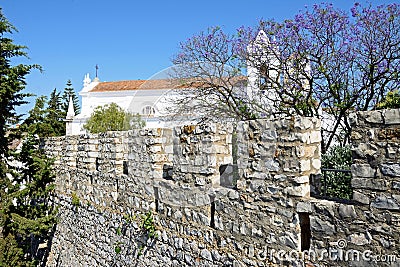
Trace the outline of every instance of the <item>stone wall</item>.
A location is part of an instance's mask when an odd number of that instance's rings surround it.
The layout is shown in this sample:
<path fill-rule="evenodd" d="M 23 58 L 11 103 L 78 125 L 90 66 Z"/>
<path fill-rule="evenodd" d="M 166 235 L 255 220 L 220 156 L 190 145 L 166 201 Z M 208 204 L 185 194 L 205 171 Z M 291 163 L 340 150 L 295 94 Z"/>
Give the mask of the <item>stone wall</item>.
<path fill-rule="evenodd" d="M 381 122 L 372 122 L 377 128 L 374 137 L 368 137 L 368 131 L 372 129 L 367 118 L 375 115 L 360 113 L 354 116 L 354 153 L 356 157 L 353 169 L 355 193 L 353 203 L 343 203 L 310 198 L 310 175 L 320 173 L 320 121 L 316 119 L 296 117 L 271 121 L 263 120 L 240 122 L 237 126 L 214 124 L 179 127 L 172 129 L 151 129 L 90 135 L 59 137 L 46 140 L 44 149 L 56 159 L 55 168 L 57 173 L 55 202 L 60 206 L 60 220 L 50 245 L 51 250 L 47 266 L 233 266 L 304 265 L 301 250 L 317 251 L 323 255 L 324 249 L 337 248 L 362 250 L 369 249 L 375 253 L 392 254 L 399 250 L 397 197 L 396 193 L 399 176 L 397 139 L 388 142 L 389 135 L 398 136 L 398 122 L 389 124 L 384 112 Z M 326 256 L 311 259 L 316 264 L 331 266 L 350 266 L 348 261 L 332 259 Z M 370 169 L 379 170 L 385 177 L 369 176 Z M 390 143 L 391 153 L 387 154 L 387 143 L 384 149 L 379 142 Z M 371 160 L 368 153 L 373 153 L 380 163 Z M 353 265 L 366 266 L 360 261 L 351 261 Z M 383 189 L 374 182 L 388 184 Z M 371 151 L 370 145 L 376 146 L 377 150 Z"/>
<path fill-rule="evenodd" d="M 352 176 L 353 200 L 346 202 L 340 202 L 312 199 L 298 205 L 297 211 L 301 210 L 309 213 L 312 238 L 311 239 L 311 249 L 320 253 L 327 253 L 332 256 L 326 255 L 325 259 L 318 262 L 328 265 L 333 261 L 337 264 L 343 266 L 396 266 L 400 265 L 399 251 L 400 247 L 399 193 L 398 182 L 400 178 L 400 152 L 399 148 L 400 140 L 400 110 L 383 110 L 379 111 L 359 112 L 351 114 L 352 131 L 351 135 L 352 145 L 353 163 L 351 168 Z"/>

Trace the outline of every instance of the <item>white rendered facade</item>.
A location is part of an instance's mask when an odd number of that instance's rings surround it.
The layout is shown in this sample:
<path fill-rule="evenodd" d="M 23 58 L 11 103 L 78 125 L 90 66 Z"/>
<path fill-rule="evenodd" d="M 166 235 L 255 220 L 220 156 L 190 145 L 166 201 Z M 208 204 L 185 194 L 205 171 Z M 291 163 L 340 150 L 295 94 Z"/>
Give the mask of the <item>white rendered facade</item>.
<path fill-rule="evenodd" d="M 172 88 L 147 88 L 144 89 L 138 88 L 130 90 L 126 90 L 126 88 L 118 88 L 118 82 L 108 84 L 115 84 L 113 89 L 109 91 L 106 90 L 98 91 L 96 86 L 101 86 L 101 83 L 97 77 L 91 81 L 88 74 L 85 76 L 83 89 L 78 94 L 82 97 L 82 102 L 81 113 L 76 116 L 66 118 L 67 126 L 67 135 L 75 135 L 85 133 L 83 126 L 91 115 L 95 108 L 99 106 L 103 106 L 108 104 L 115 103 L 122 108 L 127 111 L 140 114 L 146 122 L 146 127 L 151 128 L 163 127 L 166 123 L 160 118 L 166 115 L 165 110 L 166 103 L 163 100 L 166 94 L 173 98 Z"/>

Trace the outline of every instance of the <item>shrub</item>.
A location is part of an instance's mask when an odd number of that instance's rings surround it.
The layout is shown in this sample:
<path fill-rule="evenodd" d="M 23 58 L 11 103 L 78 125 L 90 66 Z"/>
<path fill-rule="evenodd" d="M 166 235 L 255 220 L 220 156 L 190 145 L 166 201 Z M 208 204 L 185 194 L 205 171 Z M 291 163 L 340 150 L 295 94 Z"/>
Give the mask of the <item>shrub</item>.
<path fill-rule="evenodd" d="M 398 90 L 393 90 L 395 91 L 388 92 L 388 93 L 383 101 L 377 104 L 377 109 L 389 109 L 400 108 L 400 94 Z"/>
<path fill-rule="evenodd" d="M 79 206 L 80 204 L 80 200 L 76 193 L 74 192 L 72 192 L 71 197 L 72 197 L 71 202 L 72 205 L 75 206 Z"/>
<path fill-rule="evenodd" d="M 351 180 L 351 173 L 343 172 L 323 171 L 323 175 L 325 175 L 326 182 L 324 186 L 326 187 L 326 196 L 331 197 L 346 199 L 351 199 L 352 195 Z M 326 154 L 322 155 L 322 169 L 335 169 L 350 170 L 351 165 L 352 161 L 351 149 L 349 145 L 345 146 L 335 146 L 330 148 Z M 320 190 L 324 191 L 325 187 Z"/>
<path fill-rule="evenodd" d="M 98 133 L 110 131 L 123 131 L 135 128 L 141 128 L 145 126 L 145 121 L 142 120 L 140 114 L 133 114 L 125 111 L 119 106 L 115 103 L 111 103 L 103 106 L 96 107 L 87 122 L 83 127 L 83 128 L 91 133 Z"/>

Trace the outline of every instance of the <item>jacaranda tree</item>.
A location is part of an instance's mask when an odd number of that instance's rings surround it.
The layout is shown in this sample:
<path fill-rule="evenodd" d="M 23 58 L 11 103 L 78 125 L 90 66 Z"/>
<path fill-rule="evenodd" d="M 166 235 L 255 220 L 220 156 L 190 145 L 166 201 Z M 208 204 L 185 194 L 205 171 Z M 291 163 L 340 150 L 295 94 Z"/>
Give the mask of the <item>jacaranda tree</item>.
<path fill-rule="evenodd" d="M 182 43 L 180 51 L 173 59 L 173 63 L 185 66 L 177 71 L 175 77 L 191 77 L 208 83 L 206 87 L 203 83 L 194 84 L 196 89 L 190 92 L 203 105 L 208 107 L 202 114 L 204 119 L 219 119 L 221 114 L 237 118 L 245 118 L 264 117 L 284 114 L 320 117 L 323 122 L 322 126 L 323 136 L 322 150 L 326 151 L 334 142 L 347 143 L 350 131 L 348 113 L 352 111 L 373 109 L 384 97 L 390 91 L 398 87 L 400 82 L 399 72 L 400 62 L 399 50 L 400 44 L 400 5 L 396 4 L 362 7 L 357 3 L 347 12 L 336 8 L 330 4 L 315 5 L 282 22 L 270 20 L 261 22 L 257 28 L 239 28 L 236 34 L 228 35 L 218 28 L 203 32 Z M 244 69 L 249 66 L 257 70 L 257 79 L 250 72 L 248 86 L 235 86 L 233 78 L 244 74 Z M 187 99 L 177 101 L 178 105 L 188 107 L 189 103 Z M 226 86 L 226 80 L 231 82 Z"/>

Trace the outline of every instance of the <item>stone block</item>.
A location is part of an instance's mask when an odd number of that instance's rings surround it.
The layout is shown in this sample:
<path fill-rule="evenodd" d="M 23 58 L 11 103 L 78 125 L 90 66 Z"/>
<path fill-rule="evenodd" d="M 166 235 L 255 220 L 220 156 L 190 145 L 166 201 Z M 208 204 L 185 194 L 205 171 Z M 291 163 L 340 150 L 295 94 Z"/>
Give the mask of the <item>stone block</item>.
<path fill-rule="evenodd" d="M 275 171 L 275 172 L 280 170 L 279 162 L 276 161 L 272 159 L 269 159 L 265 161 L 265 168 L 269 171 Z"/>
<path fill-rule="evenodd" d="M 287 180 L 287 176 L 282 174 L 277 174 L 279 175 L 275 175 L 274 174 L 273 179 L 279 182 L 281 182 Z"/>
<path fill-rule="evenodd" d="M 340 216 L 343 218 L 351 218 L 353 219 L 357 217 L 357 215 L 356 213 L 353 205 L 340 204 L 339 207 L 338 211 Z"/>
<path fill-rule="evenodd" d="M 293 181 L 296 183 L 300 184 L 309 183 L 309 176 L 304 175 L 304 176 L 295 177 L 294 176 Z"/>
<path fill-rule="evenodd" d="M 165 153 L 169 154 L 173 154 L 173 145 L 166 145 L 164 148 Z"/>
<path fill-rule="evenodd" d="M 265 186 L 265 184 L 264 180 L 257 179 L 253 179 L 251 180 L 250 180 L 248 188 L 250 191 L 251 192 L 256 192 L 258 191 Z"/>
<path fill-rule="evenodd" d="M 385 110 L 383 114 L 384 118 L 384 123 L 388 125 L 396 124 L 400 124 L 400 109 L 387 109 L 389 110 Z"/>
<path fill-rule="evenodd" d="M 362 138 L 362 134 L 355 129 L 353 129 L 351 133 L 351 140 L 358 140 Z"/>
<path fill-rule="evenodd" d="M 196 156 L 194 160 L 194 165 L 197 166 L 202 166 L 203 164 L 203 162 L 207 161 L 201 156 Z"/>
<path fill-rule="evenodd" d="M 233 160 L 233 157 L 230 155 L 226 155 L 228 156 L 219 156 L 218 159 L 219 164 L 225 164 L 223 165 L 232 164 Z M 216 166 L 217 158 L 213 156 L 209 157 L 211 158 L 208 158 L 210 166 Z"/>
<path fill-rule="evenodd" d="M 396 202 L 399 203 L 400 203 L 400 195 L 396 194 L 392 194 L 392 198 L 395 199 Z"/>
<path fill-rule="evenodd" d="M 386 149 L 386 156 L 391 159 L 395 159 L 396 158 L 397 150 L 399 150 L 395 147 L 392 147 L 389 143 Z"/>
<path fill-rule="evenodd" d="M 305 150 L 304 157 L 310 158 L 315 156 L 315 152 L 317 151 L 318 147 L 314 145 L 309 146 L 305 147 Z"/>
<path fill-rule="evenodd" d="M 264 130 L 261 134 L 261 141 L 264 142 L 272 142 L 276 141 L 277 137 L 277 132 L 274 130 Z"/>
<path fill-rule="evenodd" d="M 358 121 L 357 112 L 353 112 L 349 114 L 349 121 L 350 123 L 353 127 L 357 125 L 358 123 Z"/>
<path fill-rule="evenodd" d="M 320 218 L 316 216 L 310 216 L 310 227 L 312 231 L 323 233 L 328 235 L 332 235 L 336 233 L 336 231 L 335 227 L 331 222 L 323 220 Z"/>
<path fill-rule="evenodd" d="M 261 157 L 265 159 L 272 158 L 275 156 L 276 150 L 276 144 L 261 144 L 260 146 L 259 153 Z"/>
<path fill-rule="evenodd" d="M 203 259 L 210 261 L 212 261 L 212 256 L 210 252 L 206 249 L 202 249 L 200 254 Z"/>
<path fill-rule="evenodd" d="M 357 233 L 351 234 L 348 238 L 349 242 L 356 245 L 361 246 L 363 246 L 371 243 L 372 239 L 372 236 L 368 233 L 370 232 L 365 232 L 367 233 Z"/>
<path fill-rule="evenodd" d="M 236 186 L 238 190 L 245 190 L 247 185 L 246 181 L 244 180 L 238 180 L 237 182 L 237 186 Z"/>
<path fill-rule="evenodd" d="M 163 154 L 152 154 L 154 155 L 150 155 L 150 158 L 152 162 L 161 162 L 168 161 L 168 159 L 167 155 Z"/>
<path fill-rule="evenodd" d="M 240 196 L 238 191 L 234 190 L 229 190 L 228 195 L 227 195 L 229 199 L 234 200 L 238 200 Z"/>
<path fill-rule="evenodd" d="M 311 167 L 310 160 L 300 160 L 300 171 L 303 172 L 310 171 L 311 169 Z"/>
<path fill-rule="evenodd" d="M 221 137 L 219 136 L 211 136 L 210 139 L 213 143 L 215 143 L 219 141 L 221 141 Z M 193 142 L 198 142 L 198 138 L 196 137 L 192 137 L 191 140 Z"/>
<path fill-rule="evenodd" d="M 312 204 L 309 202 L 298 202 L 296 208 L 296 212 L 301 213 L 312 213 Z"/>
<path fill-rule="evenodd" d="M 290 232 L 286 232 L 285 235 L 284 235 L 280 237 L 279 238 L 280 243 L 284 246 L 286 246 L 293 249 L 298 249 L 298 245 L 299 241 L 298 239 L 298 235 Z"/>
<path fill-rule="evenodd" d="M 284 190 L 288 195 L 293 196 L 302 197 L 309 196 L 310 192 L 310 188 L 309 184 L 302 184 L 298 186 L 288 187 Z"/>
<path fill-rule="evenodd" d="M 383 123 L 382 111 L 376 110 L 378 111 L 371 111 L 361 112 L 362 116 L 364 116 L 365 120 L 370 123 L 377 123 L 375 124 Z"/>
<path fill-rule="evenodd" d="M 95 158 L 99 156 L 99 153 L 97 152 L 89 152 L 91 151 L 87 152 L 87 156 L 91 158 Z"/>
<path fill-rule="evenodd" d="M 305 117 L 296 116 L 294 120 L 294 127 L 301 130 L 309 129 L 313 127 L 313 123 L 311 118 Z"/>
<path fill-rule="evenodd" d="M 371 178 L 375 177 L 375 175 L 376 171 L 368 164 L 352 164 L 351 168 L 352 176 L 354 177 L 358 177 Z"/>
<path fill-rule="evenodd" d="M 221 145 L 215 145 L 215 153 L 220 154 L 228 154 L 229 152 L 229 150 L 227 146 Z"/>
<path fill-rule="evenodd" d="M 256 160 L 258 161 L 253 161 L 251 165 L 253 171 L 254 170 L 260 172 L 264 172 L 264 167 L 262 163 L 263 162 Z"/>
<path fill-rule="evenodd" d="M 353 200 L 366 205 L 370 204 L 370 198 L 368 196 L 357 191 L 353 191 Z"/>
<path fill-rule="evenodd" d="M 368 156 L 371 157 L 376 157 L 376 154 L 379 152 L 377 147 L 374 145 L 370 143 L 359 143 L 357 147 L 353 148 L 354 153 L 356 153 L 360 158 L 364 158 Z"/>
<path fill-rule="evenodd" d="M 392 189 L 399 190 L 400 192 L 400 181 L 393 181 L 392 184 Z"/>
<path fill-rule="evenodd" d="M 150 152 L 154 153 L 161 152 L 162 150 L 161 145 L 152 145 L 154 146 L 150 146 Z"/>
<path fill-rule="evenodd" d="M 389 186 L 388 181 L 384 180 L 384 179 L 364 178 L 352 178 L 351 183 L 352 187 L 358 189 L 367 189 L 379 191 L 384 191 L 389 189 Z"/>
<path fill-rule="evenodd" d="M 380 165 L 380 169 L 383 175 L 393 177 L 400 177 L 400 164 L 398 163 L 388 163 L 386 164 L 382 164 Z"/>
<path fill-rule="evenodd" d="M 321 160 L 319 159 L 312 159 L 312 164 L 311 162 L 312 167 L 316 170 L 320 170 L 321 166 Z"/>
<path fill-rule="evenodd" d="M 313 144 L 316 143 L 320 143 L 322 139 L 321 134 L 321 132 L 319 131 L 311 131 L 310 136 L 310 138 L 309 143 Z"/>
<path fill-rule="evenodd" d="M 397 201 L 393 198 L 389 196 L 383 195 L 381 195 L 377 197 L 371 202 L 371 207 L 374 207 L 378 209 L 391 210 L 399 211 L 400 209 L 400 207 Z"/>
<path fill-rule="evenodd" d="M 302 143 L 310 143 L 310 134 L 308 133 L 296 133 L 289 135 L 289 137 L 285 139 L 288 141 L 296 141 L 296 140 L 301 142 Z M 281 138 L 284 139 L 284 137 Z"/>

